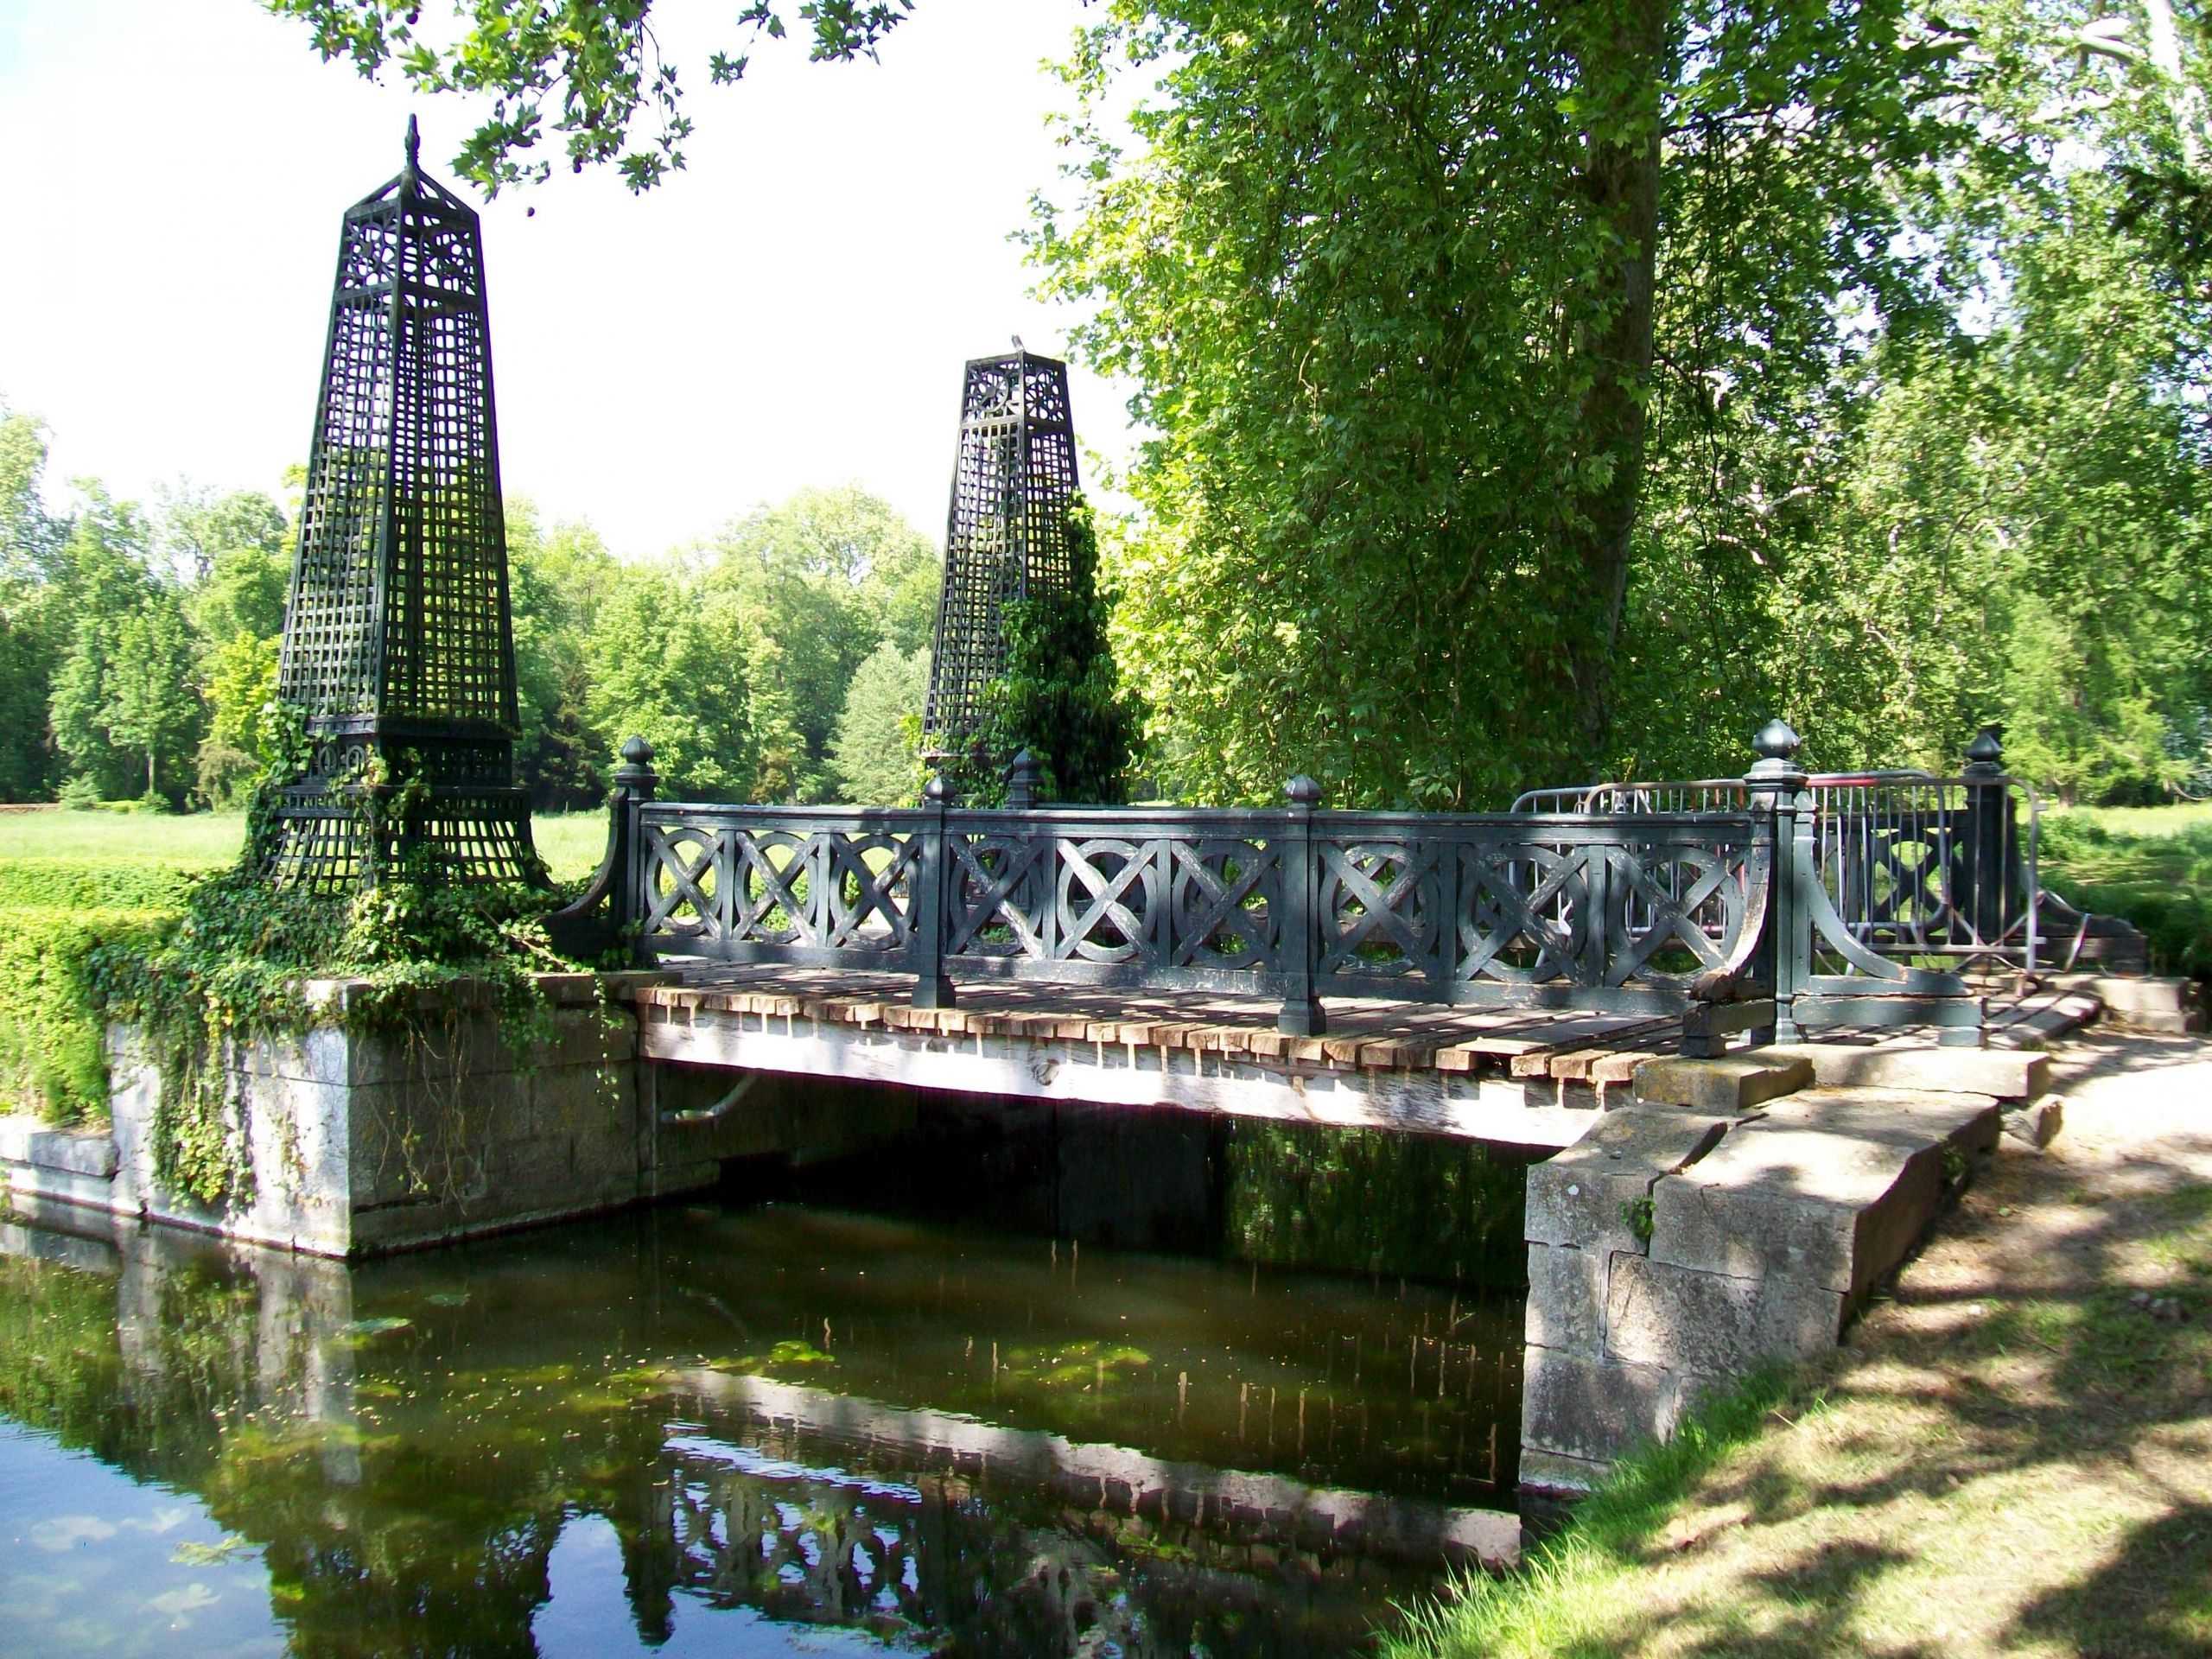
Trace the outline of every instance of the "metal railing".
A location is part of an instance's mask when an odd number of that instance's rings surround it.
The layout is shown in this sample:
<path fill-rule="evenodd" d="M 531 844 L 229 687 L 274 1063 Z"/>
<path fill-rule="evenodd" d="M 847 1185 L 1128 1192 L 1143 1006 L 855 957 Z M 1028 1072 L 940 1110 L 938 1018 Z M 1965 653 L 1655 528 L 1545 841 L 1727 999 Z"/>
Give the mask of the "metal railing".
<path fill-rule="evenodd" d="M 2031 785 L 2004 774 L 1994 729 L 1977 739 L 1966 772 L 1947 778 L 1914 768 L 1805 775 L 1797 794 L 1795 812 L 1808 839 L 1813 879 L 1823 898 L 1813 946 L 1818 968 L 1831 975 L 1865 974 L 1864 951 L 1905 964 L 2032 974 L 2045 966 L 2044 923 L 2049 911 L 2039 880 L 2040 798 Z M 1707 811 L 1742 806 L 1753 788 L 1742 779 L 1618 783 L 1528 791 L 1513 803 L 1516 811 Z"/>
<path fill-rule="evenodd" d="M 950 1005 L 960 982 L 995 981 L 1238 993 L 1280 999 L 1279 1028 L 1300 1035 L 1324 1030 L 1324 996 L 1682 1016 L 1686 1052 L 1713 1052 L 1731 1033 L 1789 1039 L 1809 1025 L 1931 1023 L 1978 1041 L 1981 1012 L 1953 959 L 1988 954 L 2011 924 L 1980 897 L 2012 890 L 1993 824 L 2012 825 L 2012 781 L 1891 776 L 1813 780 L 1795 767 L 1796 734 L 1773 721 L 1754 745 L 1761 758 L 1744 779 L 1538 792 L 1522 803 L 1573 799 L 1576 810 L 1452 815 L 1324 810 L 1313 780 L 1295 778 L 1275 810 L 1036 807 L 1020 770 L 1006 808 L 953 806 L 938 779 L 922 807 L 899 810 L 657 803 L 650 748 L 633 738 L 617 772 L 608 854 L 586 893 L 553 920 L 556 941 L 576 951 L 619 948 L 651 963 L 767 963 L 912 975 L 918 1007 Z M 1943 791 L 1956 782 L 1970 792 L 1962 808 Z"/>
<path fill-rule="evenodd" d="M 1577 1008 L 1688 1017 L 1693 1046 L 1771 1022 L 1772 1010 L 1748 979 L 1769 908 L 1771 826 L 1752 810 L 1701 814 L 1435 815 L 1322 810 L 1312 779 L 1293 779 L 1281 809 L 956 808 L 937 791 L 921 808 L 899 810 L 767 807 L 655 802 L 650 748 L 633 740 L 617 779 L 609 854 L 588 892 L 555 920 L 556 935 L 572 950 L 624 944 L 642 962 L 760 963 L 912 974 L 918 1006 L 948 1005 L 964 980 L 1243 993 L 1281 999 L 1280 1028 L 1303 1035 L 1324 1029 L 1323 996 L 1359 996 L 1452 1004 Z"/>

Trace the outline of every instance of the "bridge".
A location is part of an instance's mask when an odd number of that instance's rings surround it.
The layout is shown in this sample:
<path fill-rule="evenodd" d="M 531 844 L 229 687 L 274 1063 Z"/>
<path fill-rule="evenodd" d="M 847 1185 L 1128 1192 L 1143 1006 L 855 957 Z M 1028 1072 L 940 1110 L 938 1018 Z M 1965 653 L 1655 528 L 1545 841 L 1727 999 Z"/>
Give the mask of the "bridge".
<path fill-rule="evenodd" d="M 2125 929 L 2068 911 L 2036 881 L 2034 792 L 2004 773 L 1994 734 L 1985 734 L 1956 778 L 1912 772 L 1811 775 L 1796 765 L 1797 735 L 1771 721 L 1740 779 L 1533 791 L 1503 814 L 1331 811 L 1311 779 L 1293 779 L 1278 809 L 1040 806 L 1021 762 L 1003 808 L 959 807 L 936 781 L 919 808 L 891 810 L 659 802 L 649 747 L 632 739 L 616 774 L 607 855 L 586 893 L 553 921 L 560 944 L 657 971 L 635 988 L 642 1056 L 679 1067 L 789 1074 L 1045 1101 L 1162 1105 L 1556 1147 L 1579 1140 L 1606 1092 L 1659 1053 L 1707 1056 L 1805 1038 L 1929 1033 L 1946 1046 L 1984 1041 L 1990 992 L 2051 966 L 2126 951 Z"/>

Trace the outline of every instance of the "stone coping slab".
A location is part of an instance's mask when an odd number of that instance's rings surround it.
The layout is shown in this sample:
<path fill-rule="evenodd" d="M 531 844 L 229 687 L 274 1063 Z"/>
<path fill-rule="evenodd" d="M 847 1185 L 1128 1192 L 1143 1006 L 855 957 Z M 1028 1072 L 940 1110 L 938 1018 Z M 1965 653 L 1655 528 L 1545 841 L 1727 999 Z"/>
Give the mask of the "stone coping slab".
<path fill-rule="evenodd" d="M 1986 1152 L 1995 1146 L 2000 1126 L 1999 1102 L 1980 1094 L 1852 1088 L 1815 1088 L 1773 1103 L 1744 1127 L 1745 1133 L 1808 1129 L 1914 1147 L 1948 1143 L 1967 1153 Z"/>
<path fill-rule="evenodd" d="M 118 1154 L 112 1132 L 106 1128 L 61 1128 L 25 1114 L 0 1118 L 0 1161 L 104 1179 L 112 1179 L 118 1166 Z"/>
<path fill-rule="evenodd" d="M 1688 1108 L 1706 1112 L 1735 1115 L 1811 1084 L 1815 1080 L 1813 1066 L 1805 1058 L 1764 1047 L 1747 1053 L 1703 1058 L 1666 1058 L 1646 1061 L 1634 1070 L 1633 1092 L 1638 1103 Z"/>
<path fill-rule="evenodd" d="M 1650 1195 L 1656 1180 L 1694 1163 L 1720 1141 L 1728 1120 L 1681 1110 L 1643 1110 L 1632 1108 L 1606 1114 L 1576 1144 L 1529 1170 L 1526 1182 L 1525 1238 L 1531 1244 L 1575 1246 L 1592 1250 L 1643 1250 L 1645 1242 L 1630 1227 L 1623 1208 Z"/>
<path fill-rule="evenodd" d="M 1812 1067 L 1811 1084 L 1824 1088 L 1848 1087 L 1966 1093 L 2012 1101 L 2032 1099 L 2050 1087 L 2050 1061 L 2046 1054 L 2025 1051 L 1922 1046 L 1857 1046 L 1832 1044 L 1778 1045 L 1764 1052 L 1779 1057 L 1802 1058 Z"/>
<path fill-rule="evenodd" d="M 1718 1149 L 1691 1168 L 1661 1179 L 1653 1189 L 1651 1258 L 1681 1267 L 1744 1279 L 1786 1275 L 1857 1300 L 1901 1258 L 1940 1200 L 1943 1182 L 1937 1137 L 1917 1144 L 1841 1132 L 1751 1124 L 1731 1133 Z"/>

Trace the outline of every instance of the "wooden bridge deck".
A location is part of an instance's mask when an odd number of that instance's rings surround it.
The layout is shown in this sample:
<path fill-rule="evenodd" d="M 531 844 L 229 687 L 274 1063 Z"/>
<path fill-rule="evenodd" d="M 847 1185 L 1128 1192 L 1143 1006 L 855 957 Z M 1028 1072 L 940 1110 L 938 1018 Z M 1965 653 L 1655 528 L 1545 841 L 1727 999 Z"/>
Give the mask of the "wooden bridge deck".
<path fill-rule="evenodd" d="M 1326 1036 L 1295 1038 L 1276 1031 L 1274 999 L 1192 992 L 1135 991 L 1008 982 L 963 982 L 957 1007 L 922 1010 L 911 1006 L 912 979 L 896 974 L 690 963 L 635 978 L 623 995 L 638 1003 L 639 1050 L 646 1058 L 688 1065 L 895 1084 L 928 1090 L 1118 1105 L 1166 1106 L 1355 1127 L 1394 1128 L 1554 1148 L 1573 1144 L 1627 1088 L 1642 1062 L 1679 1051 L 1679 1017 L 1438 1006 L 1428 1002 L 1329 999 Z M 1993 1041 L 2031 1040 L 2044 998 L 2014 992 L 1989 997 Z M 1932 1030 L 1824 1031 L 1825 1042 L 1925 1044 Z"/>
<path fill-rule="evenodd" d="M 1276 999 L 1220 994 L 1141 992 L 1005 982 L 962 984 L 958 1007 L 928 1010 L 910 1006 L 911 980 L 904 976 L 778 967 L 734 968 L 719 964 L 678 969 L 673 982 L 639 988 L 639 1004 L 679 1020 L 718 1014 L 934 1036 L 1051 1040 L 1210 1054 L 1297 1067 L 1478 1073 L 1605 1086 L 1625 1084 L 1640 1061 L 1675 1051 L 1681 1031 L 1679 1017 L 1447 1007 L 1426 1002 L 1327 999 L 1327 1035 L 1294 1038 L 1275 1030 Z"/>
<path fill-rule="evenodd" d="M 639 1052 L 645 1058 L 689 1066 L 867 1083 L 956 1094 L 1119 1106 L 1168 1107 L 1286 1120 L 1460 1135 L 1505 1144 L 1558 1148 L 1577 1141 L 1598 1116 L 1607 1090 L 1625 1090 L 1637 1064 L 1676 1047 L 1680 1028 L 1673 1018 L 1449 1007 L 1411 1001 L 1330 1001 L 1328 1035 L 1300 1039 L 1277 1032 L 1275 1000 L 1216 994 L 1137 992 L 994 981 L 961 985 L 958 1007 L 915 1009 L 907 977 L 837 970 L 696 964 L 635 983 L 624 994 L 638 1003 Z"/>

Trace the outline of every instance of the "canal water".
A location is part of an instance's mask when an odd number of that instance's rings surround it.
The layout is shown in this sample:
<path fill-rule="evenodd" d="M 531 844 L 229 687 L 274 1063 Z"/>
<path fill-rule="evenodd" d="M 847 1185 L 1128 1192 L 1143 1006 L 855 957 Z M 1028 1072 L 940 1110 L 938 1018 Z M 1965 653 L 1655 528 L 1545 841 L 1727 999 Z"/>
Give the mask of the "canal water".
<path fill-rule="evenodd" d="M 931 1179 L 902 1183 L 867 1163 L 734 1186 L 704 1201 L 348 1268 L 50 1209 L 0 1217 L 0 1655 L 834 1654 L 888 1651 L 1022 1656 L 1289 1655 L 1358 1652 L 1400 1603 L 1439 1589 L 1456 1562 L 1511 1534 L 1522 1300 L 1471 1270 L 1402 1278 L 1377 1248 L 1362 1273 L 1249 1259 L 1331 1253 L 1325 1178 L 1346 1165 L 1330 1147 L 1200 1148 L 1198 1205 L 1162 1206 L 1141 1230 L 1181 1236 L 1106 1243 L 1094 1183 L 1071 1180 L 1064 1124 L 1045 1180 L 997 1179 L 948 1191 L 922 1150 L 907 1160 Z M 1390 1214 L 1377 1239 L 1434 1208 L 1431 1194 L 1370 1192 Z M 1125 1146 L 1178 1179 L 1173 1144 Z"/>

